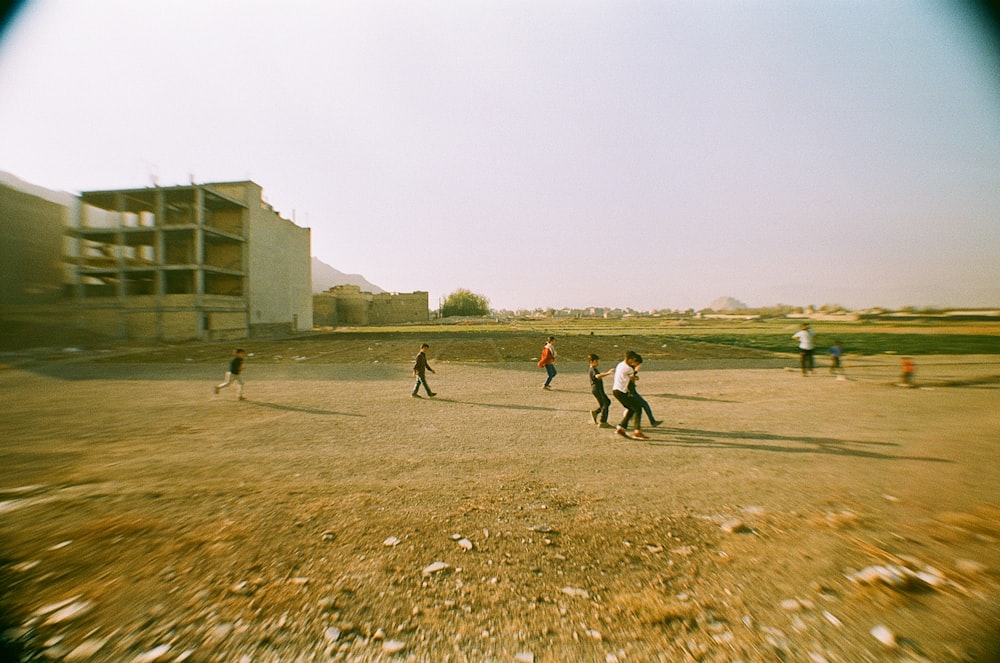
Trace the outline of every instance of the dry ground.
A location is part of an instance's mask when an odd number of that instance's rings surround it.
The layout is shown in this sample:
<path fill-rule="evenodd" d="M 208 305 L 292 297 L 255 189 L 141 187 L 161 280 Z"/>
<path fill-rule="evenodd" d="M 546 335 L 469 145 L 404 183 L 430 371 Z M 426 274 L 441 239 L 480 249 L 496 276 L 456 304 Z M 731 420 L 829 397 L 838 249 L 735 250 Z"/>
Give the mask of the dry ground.
<path fill-rule="evenodd" d="M 923 389 L 896 388 L 896 361 L 878 357 L 851 363 L 852 381 L 799 377 L 791 359 L 760 356 L 647 360 L 639 387 L 664 423 L 647 442 L 626 442 L 591 424 L 584 362 L 562 362 L 553 393 L 538 389 L 544 373 L 530 363 L 473 363 L 448 360 L 475 354 L 453 339 L 450 352 L 430 352 L 437 399 L 410 399 L 409 358 L 416 348 L 314 346 L 252 347 L 246 375 L 248 402 L 237 402 L 235 390 L 211 393 L 226 364 L 219 347 L 159 349 L 128 357 L 83 353 L 70 359 L 23 359 L 0 370 L 0 582 L 9 656 L 19 649 L 23 660 L 151 661 L 921 661 L 986 661 L 996 650 L 1000 621 L 1000 501 L 996 485 L 1000 424 L 996 357 L 919 357 Z M 936 586 L 863 585 L 848 577 L 866 567 L 888 564 L 923 572 Z M 895 634 L 895 647 L 883 646 L 870 632 L 879 624 Z"/>

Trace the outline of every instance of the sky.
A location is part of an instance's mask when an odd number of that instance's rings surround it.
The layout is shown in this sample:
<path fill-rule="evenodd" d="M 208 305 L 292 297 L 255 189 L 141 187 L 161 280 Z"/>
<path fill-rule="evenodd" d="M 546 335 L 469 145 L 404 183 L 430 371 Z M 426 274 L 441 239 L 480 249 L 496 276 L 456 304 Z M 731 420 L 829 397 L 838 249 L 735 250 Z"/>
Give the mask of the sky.
<path fill-rule="evenodd" d="M 1000 307 L 1000 39 L 968 4 L 941 1 L 602 0 L 27 0 L 0 35 L 0 168 L 33 184 L 69 192 L 252 179 L 281 215 L 311 229 L 313 255 L 343 272 L 358 273 L 389 292 L 428 291 L 432 306 L 460 287 L 488 297 L 494 308 L 630 307 L 639 310 L 705 308 L 718 297 L 732 296 L 751 306 L 839 304 L 849 308 L 921 306 Z"/>

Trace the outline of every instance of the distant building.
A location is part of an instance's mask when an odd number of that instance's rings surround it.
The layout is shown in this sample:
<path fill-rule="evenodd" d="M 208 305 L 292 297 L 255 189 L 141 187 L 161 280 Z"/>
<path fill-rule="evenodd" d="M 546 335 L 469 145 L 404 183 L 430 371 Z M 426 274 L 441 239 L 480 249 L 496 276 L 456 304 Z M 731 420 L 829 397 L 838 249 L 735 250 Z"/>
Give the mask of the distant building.
<path fill-rule="evenodd" d="M 726 296 L 718 298 L 712 301 L 708 308 L 708 310 L 719 312 L 729 312 L 749 309 L 747 305 L 741 301 L 735 298 Z"/>
<path fill-rule="evenodd" d="M 311 256 L 311 231 L 281 217 L 262 197 L 262 187 L 251 181 L 183 185 L 179 186 L 82 192 L 75 204 L 58 209 L 43 198 L 0 188 L 0 208 L 5 250 L 14 255 L 29 251 L 33 257 L 27 262 L 0 261 L 0 282 L 15 284 L 0 294 L 0 303 L 21 306 L 2 310 L 5 317 L 19 316 L 25 324 L 57 324 L 111 338 L 141 340 L 234 339 L 306 331 L 312 329 Z"/>
<path fill-rule="evenodd" d="M 410 293 L 377 293 L 363 292 L 359 286 L 343 285 L 331 287 L 328 291 L 313 296 L 314 325 L 332 327 L 345 325 L 354 326 L 378 325 L 427 322 L 429 318 L 429 306 L 428 293 L 421 291 Z"/>

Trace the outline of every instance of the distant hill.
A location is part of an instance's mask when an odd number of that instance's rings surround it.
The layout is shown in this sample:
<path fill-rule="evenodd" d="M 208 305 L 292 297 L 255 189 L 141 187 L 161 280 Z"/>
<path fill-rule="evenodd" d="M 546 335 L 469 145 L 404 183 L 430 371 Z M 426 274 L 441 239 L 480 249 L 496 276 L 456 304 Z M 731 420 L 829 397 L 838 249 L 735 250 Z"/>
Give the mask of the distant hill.
<path fill-rule="evenodd" d="M 315 294 L 324 292 L 337 285 L 351 285 L 358 286 L 363 291 L 376 294 L 386 292 L 385 290 L 367 281 L 363 276 L 356 274 L 345 274 L 321 261 L 314 256 L 312 260 L 312 292 Z"/>
<path fill-rule="evenodd" d="M 746 304 L 732 297 L 720 297 L 713 301 L 708 308 L 714 311 L 730 311 L 745 310 L 748 308 Z"/>

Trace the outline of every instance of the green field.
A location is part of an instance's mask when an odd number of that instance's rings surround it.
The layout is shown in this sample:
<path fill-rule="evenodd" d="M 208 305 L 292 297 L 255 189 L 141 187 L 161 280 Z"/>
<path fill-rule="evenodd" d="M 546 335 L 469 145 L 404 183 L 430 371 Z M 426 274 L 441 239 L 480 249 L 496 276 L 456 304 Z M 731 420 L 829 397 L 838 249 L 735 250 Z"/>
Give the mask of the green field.
<path fill-rule="evenodd" d="M 797 344 L 791 337 L 801 326 L 798 320 L 732 322 L 646 319 L 622 320 L 584 319 L 569 320 L 534 320 L 492 325 L 435 325 L 411 327 L 354 328 L 352 332 L 369 334 L 400 333 L 422 335 L 430 339 L 440 336 L 449 337 L 458 332 L 467 337 L 488 336 L 499 339 L 533 333 L 541 338 L 550 333 L 565 340 L 581 337 L 636 339 L 642 338 L 647 346 L 661 340 L 662 345 L 698 343 L 721 350 L 727 349 L 797 354 Z M 816 334 L 817 350 L 824 351 L 838 340 L 847 354 L 868 356 L 888 353 L 902 355 L 957 355 L 1000 354 L 1000 322 L 899 323 L 893 322 L 825 323 L 810 323 Z"/>
<path fill-rule="evenodd" d="M 697 360 L 738 361 L 769 361 L 797 356 L 797 342 L 791 338 L 801 324 L 798 320 L 683 320 L 648 318 L 619 320 L 554 318 L 493 322 L 481 320 L 378 327 L 350 327 L 316 331 L 283 338 L 254 338 L 237 341 L 190 341 L 175 343 L 126 342 L 107 339 L 56 339 L 40 335 L 3 349 L 0 361 L 14 361 L 25 352 L 36 358 L 139 362 L 217 362 L 225 359 L 235 344 L 244 346 L 259 359 L 316 363 L 409 363 L 421 343 L 430 343 L 433 360 L 487 363 L 518 363 L 536 360 L 547 335 L 555 335 L 561 361 L 585 361 L 588 353 L 595 352 L 605 360 L 618 359 L 627 348 L 637 351 L 648 360 L 689 361 Z M 835 341 L 840 341 L 847 356 L 910 355 L 1000 355 L 1000 322 L 966 322 L 941 324 L 913 322 L 814 322 L 818 355 L 823 355 Z M 83 352 L 65 352 L 70 346 Z"/>

